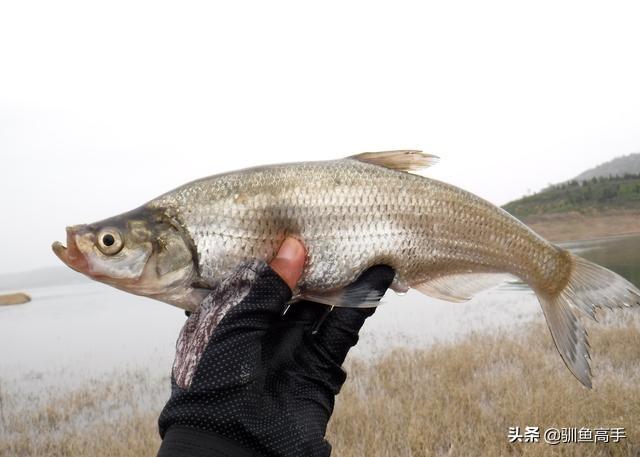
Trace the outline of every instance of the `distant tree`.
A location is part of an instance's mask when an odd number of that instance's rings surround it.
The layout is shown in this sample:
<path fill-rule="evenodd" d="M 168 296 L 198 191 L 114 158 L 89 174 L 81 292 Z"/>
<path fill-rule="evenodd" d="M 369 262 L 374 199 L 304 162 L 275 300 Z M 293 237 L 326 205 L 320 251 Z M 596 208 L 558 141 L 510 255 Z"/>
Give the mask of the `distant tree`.
<path fill-rule="evenodd" d="M 602 191 L 600 198 L 598 200 L 601 202 L 605 202 L 611 198 L 611 194 L 610 189 L 609 187 L 605 187 Z"/>
<path fill-rule="evenodd" d="M 593 191 L 591 186 L 587 184 L 586 188 L 583 193 L 584 197 L 585 200 L 588 201 L 593 199 Z"/>
<path fill-rule="evenodd" d="M 612 199 L 618 196 L 620 187 L 619 184 L 614 184 L 616 185 L 611 185 L 604 188 L 603 191 L 600 201 L 607 201 Z"/>

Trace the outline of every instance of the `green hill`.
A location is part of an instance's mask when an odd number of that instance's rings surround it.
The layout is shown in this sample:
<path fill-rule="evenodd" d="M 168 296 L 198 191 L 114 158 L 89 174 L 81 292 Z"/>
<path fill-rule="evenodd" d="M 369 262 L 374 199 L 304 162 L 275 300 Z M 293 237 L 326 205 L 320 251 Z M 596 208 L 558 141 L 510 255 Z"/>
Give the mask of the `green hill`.
<path fill-rule="evenodd" d="M 640 174 L 626 174 L 621 176 L 595 177 L 582 181 L 574 180 L 549 187 L 537 193 L 506 204 L 503 208 L 510 213 L 519 218 L 552 213 L 564 213 L 573 211 L 584 212 L 596 210 L 600 211 L 611 209 L 640 209 Z"/>

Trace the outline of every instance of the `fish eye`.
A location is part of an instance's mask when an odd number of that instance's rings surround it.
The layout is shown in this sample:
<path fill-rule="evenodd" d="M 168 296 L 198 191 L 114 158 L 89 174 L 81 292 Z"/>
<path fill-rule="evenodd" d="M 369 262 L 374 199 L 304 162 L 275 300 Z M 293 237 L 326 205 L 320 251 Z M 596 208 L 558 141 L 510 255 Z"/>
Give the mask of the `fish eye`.
<path fill-rule="evenodd" d="M 121 251 L 123 244 L 123 240 L 122 236 L 118 230 L 112 228 L 108 228 L 103 230 L 98 234 L 97 241 L 97 245 L 101 252 L 107 255 L 114 255 Z"/>

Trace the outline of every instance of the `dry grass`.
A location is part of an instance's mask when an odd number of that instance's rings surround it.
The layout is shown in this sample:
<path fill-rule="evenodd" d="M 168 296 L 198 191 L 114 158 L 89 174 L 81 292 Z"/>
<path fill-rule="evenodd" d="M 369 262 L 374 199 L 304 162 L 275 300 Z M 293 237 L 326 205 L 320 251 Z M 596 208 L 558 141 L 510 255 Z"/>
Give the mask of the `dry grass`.
<path fill-rule="evenodd" d="M 638 317 L 627 316 L 590 332 L 596 378 L 593 392 L 582 388 L 565 369 L 543 324 L 534 325 L 518 336 L 498 335 L 477 335 L 460 342 L 421 350 L 397 350 L 377 362 L 350 361 L 349 365 L 350 379 L 339 396 L 328 434 L 336 456 L 520 456 L 574 455 L 579 456 L 640 456 L 640 326 Z M 127 375 L 127 382 L 98 382 L 72 392 L 17 399 L 0 384 L 0 456 L 154 456 L 159 444 L 156 428 L 157 415 L 167 394 L 167 380 L 153 379 L 143 374 Z M 528 426 L 541 427 L 626 427 L 627 439 L 617 444 L 507 444 L 508 426 Z"/>
<path fill-rule="evenodd" d="M 0 456 L 14 457 L 25 456 L 121 456 L 126 457 L 155 456 L 159 443 L 156 423 L 159 409 L 168 395 L 168 380 L 152 379 L 143 373 L 126 373 L 109 378 L 121 380 L 109 381 L 91 380 L 84 388 L 68 392 L 50 391 L 36 397 L 19 398 L 0 386 Z"/>
<path fill-rule="evenodd" d="M 417 351 L 395 351 L 375 366 L 354 362 L 351 367 L 351 382 L 345 385 L 331 423 L 329 436 L 338 456 L 481 456 L 521 455 L 532 456 L 565 455 L 585 456 L 590 455 L 640 456 L 640 333 L 637 322 L 592 331 L 593 358 L 596 377 L 594 390 L 588 392 L 566 370 L 543 324 L 538 325 L 517 338 L 501 336 L 474 336 L 460 343 Z M 508 443 L 507 434 L 509 426 L 539 426 L 542 431 L 548 427 L 626 427 L 627 439 L 618 444 L 568 444 L 560 445 Z"/>

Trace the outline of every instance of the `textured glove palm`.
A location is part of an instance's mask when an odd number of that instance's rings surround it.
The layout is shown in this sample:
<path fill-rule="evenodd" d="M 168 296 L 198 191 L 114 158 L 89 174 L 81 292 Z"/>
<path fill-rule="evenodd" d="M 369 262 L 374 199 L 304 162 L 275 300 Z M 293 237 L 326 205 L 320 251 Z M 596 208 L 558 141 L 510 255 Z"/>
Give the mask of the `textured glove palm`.
<path fill-rule="evenodd" d="M 333 409 L 335 396 L 347 377 L 341 367 L 349 349 L 358 341 L 358 332 L 373 309 L 338 308 L 327 314 L 327 307 L 316 303 L 300 302 L 293 304 L 283 317 L 282 313 L 291 295 L 290 289 L 265 263 L 256 261 L 244 265 L 210 294 L 195 313 L 190 316 L 179 338 L 172 379 L 172 394 L 159 419 L 160 433 L 165 438 L 159 456 L 192 455 L 226 456 L 247 455 L 280 456 L 328 456 L 332 449 L 324 438 L 327 424 Z M 393 269 L 378 265 L 366 271 L 355 284 L 382 292 L 388 288 L 394 276 Z M 192 434 L 199 430 L 216 437 L 195 444 L 203 453 L 190 447 L 197 441 Z M 173 434 L 181 437 L 168 439 Z M 319 320 L 326 316 L 319 327 Z"/>

